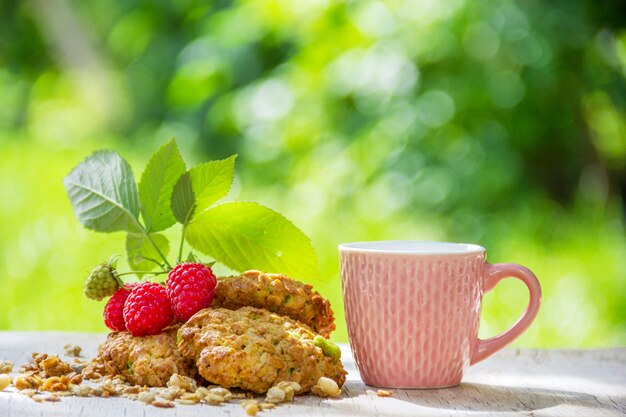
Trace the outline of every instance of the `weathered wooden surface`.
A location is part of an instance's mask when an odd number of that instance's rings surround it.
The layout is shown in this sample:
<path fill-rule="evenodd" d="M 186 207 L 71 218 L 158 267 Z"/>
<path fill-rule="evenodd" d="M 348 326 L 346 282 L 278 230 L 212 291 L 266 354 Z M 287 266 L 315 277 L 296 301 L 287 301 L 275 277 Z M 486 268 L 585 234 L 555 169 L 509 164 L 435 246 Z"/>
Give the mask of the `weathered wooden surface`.
<path fill-rule="evenodd" d="M 544 416 L 626 416 L 626 348 L 599 350 L 556 351 L 506 350 L 471 368 L 467 373 L 461 386 L 449 389 L 431 390 L 395 390 L 392 398 L 378 398 L 374 388 L 366 387 L 360 380 L 347 347 L 343 345 L 344 363 L 350 372 L 341 398 L 326 400 L 311 396 L 297 397 L 294 403 L 260 413 L 259 416 L 387 416 L 391 417 L 410 416 L 453 416 L 460 415 L 483 416 L 512 416 L 521 415 Z M 245 416 L 243 408 L 236 403 L 216 407 L 207 405 L 185 406 L 179 405 L 172 409 L 161 409 L 120 398 L 64 398 L 58 403 L 37 403 L 10 390 L 0 391 L 0 417 L 40 416 L 155 416 Z M 63 354 L 63 346 L 68 343 L 77 344 L 83 347 L 84 355 L 90 357 L 95 353 L 97 345 L 105 336 L 100 334 L 0 332 L 0 359 L 11 359 L 16 366 L 29 360 L 32 351 Z"/>

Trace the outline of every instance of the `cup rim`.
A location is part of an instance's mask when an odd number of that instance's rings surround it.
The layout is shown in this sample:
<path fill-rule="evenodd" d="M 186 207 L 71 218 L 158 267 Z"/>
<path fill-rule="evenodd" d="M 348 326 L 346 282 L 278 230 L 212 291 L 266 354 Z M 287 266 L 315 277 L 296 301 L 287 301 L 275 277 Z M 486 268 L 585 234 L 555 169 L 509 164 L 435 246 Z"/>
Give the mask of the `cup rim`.
<path fill-rule="evenodd" d="M 343 243 L 338 245 L 338 251 L 343 252 L 372 253 L 411 255 L 444 255 L 448 256 L 473 254 L 486 252 L 485 248 L 479 245 L 470 243 L 464 243 L 433 241 L 403 240 L 382 240 L 378 241 L 367 241 Z"/>

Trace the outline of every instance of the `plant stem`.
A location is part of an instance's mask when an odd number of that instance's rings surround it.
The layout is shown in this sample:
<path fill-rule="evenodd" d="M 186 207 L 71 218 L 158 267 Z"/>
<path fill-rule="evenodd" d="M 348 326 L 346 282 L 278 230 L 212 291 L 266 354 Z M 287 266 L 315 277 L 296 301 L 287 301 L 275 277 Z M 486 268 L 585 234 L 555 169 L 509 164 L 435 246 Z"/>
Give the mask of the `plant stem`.
<path fill-rule="evenodd" d="M 131 272 L 119 273 L 116 275 L 121 276 L 128 275 L 141 274 L 160 275 L 167 273 L 167 271 L 160 271 L 156 272 L 152 271 L 133 271 Z"/>
<path fill-rule="evenodd" d="M 142 227 L 143 232 L 145 236 L 155 249 L 161 258 L 167 266 L 171 269 L 171 265 L 166 258 L 160 249 L 155 243 L 150 236 L 150 235 L 146 230 L 146 229 Z"/>
<path fill-rule="evenodd" d="M 183 248 L 185 237 L 186 229 L 186 225 L 183 225 L 182 230 L 182 234 L 180 243 L 179 247 L 178 260 L 180 262 L 182 262 L 182 256 Z"/>
<path fill-rule="evenodd" d="M 141 258 L 145 261 L 151 262 L 155 264 L 161 268 L 162 269 L 163 269 L 163 265 L 156 260 L 151 258 L 145 257 L 140 255 Z"/>
<path fill-rule="evenodd" d="M 134 221 L 138 228 L 144 235 L 154 248 L 157 252 L 166 265 L 171 269 L 172 268 L 166 257 L 164 255 L 159 248 L 151 238 L 149 233 L 141 222 L 136 218 L 134 218 Z"/>

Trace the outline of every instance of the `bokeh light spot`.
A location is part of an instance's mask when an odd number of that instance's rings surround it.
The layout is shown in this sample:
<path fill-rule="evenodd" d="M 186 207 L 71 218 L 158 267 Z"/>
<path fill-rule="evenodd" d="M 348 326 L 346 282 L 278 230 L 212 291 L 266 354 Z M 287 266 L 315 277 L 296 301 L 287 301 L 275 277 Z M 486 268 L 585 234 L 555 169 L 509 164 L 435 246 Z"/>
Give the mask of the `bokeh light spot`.
<path fill-rule="evenodd" d="M 488 82 L 487 89 L 489 96 L 494 104 L 503 108 L 511 108 L 516 106 L 522 99 L 525 92 L 525 85 L 517 74 L 511 71 L 502 71 L 492 76 Z"/>
<path fill-rule="evenodd" d="M 452 119 L 455 109 L 454 103 L 452 99 L 447 93 L 437 90 L 424 93 L 418 100 L 416 106 L 417 116 L 421 122 L 430 127 L 434 128 L 442 126 Z"/>

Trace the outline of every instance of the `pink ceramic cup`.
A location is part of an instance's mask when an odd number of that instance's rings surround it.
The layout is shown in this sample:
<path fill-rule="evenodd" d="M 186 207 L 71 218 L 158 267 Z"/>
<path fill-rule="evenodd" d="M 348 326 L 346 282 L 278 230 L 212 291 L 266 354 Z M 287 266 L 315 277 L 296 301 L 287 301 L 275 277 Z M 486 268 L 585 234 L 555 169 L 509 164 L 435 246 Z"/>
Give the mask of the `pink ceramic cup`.
<path fill-rule="evenodd" d="M 363 381 L 368 385 L 393 388 L 440 388 L 458 385 L 461 381 L 464 369 L 488 357 L 511 342 L 527 329 L 537 314 L 541 299 L 541 288 L 535 275 L 525 267 L 513 264 L 487 264 L 485 248 L 477 245 L 452 243 L 405 241 L 381 241 L 341 244 L 339 248 L 344 305 L 351 348 Z M 529 289 L 530 299 L 527 309 L 517 323 L 501 335 L 484 340 L 477 338 L 482 296 L 505 277 L 519 278 Z"/>

